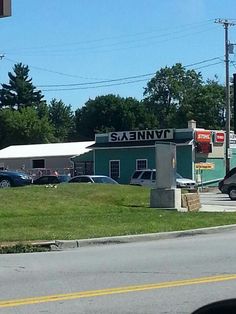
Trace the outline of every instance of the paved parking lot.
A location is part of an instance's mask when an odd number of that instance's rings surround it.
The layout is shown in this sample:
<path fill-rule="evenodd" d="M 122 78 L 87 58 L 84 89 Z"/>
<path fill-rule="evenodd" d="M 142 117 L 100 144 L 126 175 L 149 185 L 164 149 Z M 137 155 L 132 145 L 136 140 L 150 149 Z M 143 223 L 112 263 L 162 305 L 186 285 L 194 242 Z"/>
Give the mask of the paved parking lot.
<path fill-rule="evenodd" d="M 199 211 L 226 211 L 224 212 L 235 211 L 236 213 L 236 201 L 232 201 L 227 194 L 223 194 L 218 191 L 219 190 L 213 190 L 215 191 L 207 192 L 200 192 L 200 196 L 202 207 Z"/>

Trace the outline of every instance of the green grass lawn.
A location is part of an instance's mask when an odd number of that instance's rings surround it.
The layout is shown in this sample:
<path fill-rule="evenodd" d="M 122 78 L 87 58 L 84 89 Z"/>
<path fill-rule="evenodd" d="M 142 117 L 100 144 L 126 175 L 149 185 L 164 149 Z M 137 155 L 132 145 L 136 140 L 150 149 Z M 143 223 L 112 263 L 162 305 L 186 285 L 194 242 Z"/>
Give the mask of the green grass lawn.
<path fill-rule="evenodd" d="M 43 186 L 29 186 L 21 188 L 1 189 L 0 192 L 1 201 L 0 206 L 0 243 L 11 241 L 20 241 L 66 239 L 77 239 L 108 236 L 158 232 L 181 230 L 236 223 L 236 213 L 182 213 L 172 210 L 165 210 L 149 208 L 149 198 L 150 190 L 146 188 L 141 187 L 118 185 L 102 185 L 62 184 L 55 188 L 46 188 Z"/>

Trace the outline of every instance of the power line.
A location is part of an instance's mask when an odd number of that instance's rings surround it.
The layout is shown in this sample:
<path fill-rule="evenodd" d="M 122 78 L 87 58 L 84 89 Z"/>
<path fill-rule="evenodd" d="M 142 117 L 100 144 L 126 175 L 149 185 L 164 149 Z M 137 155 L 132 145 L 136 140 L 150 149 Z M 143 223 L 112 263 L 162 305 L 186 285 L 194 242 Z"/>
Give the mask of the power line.
<path fill-rule="evenodd" d="M 141 80 L 136 80 L 124 82 L 108 84 L 92 86 L 79 87 L 69 88 L 51 89 L 42 89 L 43 92 L 48 91 L 68 91 L 79 90 L 94 89 L 104 87 L 116 86 L 123 85 L 125 85 L 140 82 L 147 81 L 147 79 L 139 79 Z"/>
<path fill-rule="evenodd" d="M 224 63 L 222 62 L 224 61 L 219 61 L 221 62 L 212 63 L 208 65 L 203 66 L 195 68 L 194 70 L 196 70 L 200 69 L 205 68 L 216 65 Z"/>
<path fill-rule="evenodd" d="M 147 77 L 147 78 L 156 74 L 156 72 L 151 72 L 153 73 L 140 74 L 142 75 L 129 76 L 120 78 L 108 79 L 90 82 L 84 82 L 68 84 L 55 84 L 41 85 L 37 85 L 38 88 L 44 87 L 48 88 L 53 87 L 71 87 L 80 86 L 82 87 L 72 88 L 49 89 L 47 89 L 41 90 L 44 91 L 62 91 L 71 90 L 96 88 L 113 86 L 118 85 L 124 85 L 145 81 L 148 79 L 139 79 L 140 78 Z M 195 70 L 196 70 L 200 69 L 219 64 L 223 62 L 220 57 L 215 57 L 213 58 L 212 58 L 193 63 L 185 65 L 184 67 L 190 67 L 208 62 L 216 60 L 220 60 L 220 62 L 218 62 L 203 66 L 195 68 Z M 77 77 L 85 79 L 85 77 L 67 74 L 62 72 L 55 71 L 40 67 L 29 65 L 30 67 L 35 68 L 42 71 L 50 72 L 64 76 Z M 5 60 L 16 63 L 18 63 L 18 61 L 10 59 L 5 57 Z M 131 80 L 133 81 L 123 82 L 119 82 L 121 81 L 125 81 L 127 80 Z M 114 84 L 112 82 L 118 82 Z M 104 84 L 102 85 L 96 85 L 98 84 Z M 86 79 L 89 79 L 87 76 Z M 94 79 L 95 78 L 90 78 L 90 79 Z M 134 79 L 138 79 L 138 80 L 134 80 Z M 105 84 L 108 83 L 110 84 Z"/>
<path fill-rule="evenodd" d="M 93 80 L 91 79 L 97 80 L 101 80 L 101 78 L 89 77 L 81 76 L 73 74 L 70 74 L 62 72 L 52 70 L 41 67 L 36 66 L 28 64 L 29 67 L 32 68 L 42 71 L 56 74 L 63 76 L 78 78 L 84 79 L 88 80 L 86 79 Z M 3 55 L 5 58 L 3 59 L 12 63 L 18 63 L 20 62 L 9 58 L 7 58 Z"/>
<path fill-rule="evenodd" d="M 147 77 L 146 79 L 142 79 L 129 81 L 125 82 L 120 82 L 108 84 L 97 85 L 87 86 L 81 86 L 81 84 L 57 85 L 58 86 L 80 86 L 78 87 L 65 88 L 51 89 L 42 89 L 43 92 L 58 91 L 66 91 L 83 90 L 100 88 L 113 86 L 117 86 L 130 84 L 135 83 L 146 81 L 147 81 Z M 214 63 L 196 68 L 194 70 L 208 67 L 222 63 L 222 61 Z M 148 75 L 155 75 L 155 73 L 152 73 L 148 74 L 139 76 L 135 76 L 136 78 L 141 77 Z M 108 83 L 113 81 L 117 81 L 115 79 L 107 82 Z M 213 59 L 209 59 L 209 60 L 216 59 L 218 58 L 211 58 Z M 200 63 L 207 62 L 205 61 L 201 61 Z M 185 66 L 186 67 L 190 67 L 191 65 L 189 65 Z M 196 64 L 195 65 L 198 63 L 194 63 L 192 65 Z M 84 83 L 82 83 L 82 85 L 86 84 Z M 117 79 L 117 80 L 121 80 L 122 79 Z M 128 79 L 128 76 L 127 78 L 124 79 Z"/>
<path fill-rule="evenodd" d="M 230 61 L 230 64 L 233 65 L 233 66 L 236 70 L 236 61 Z"/>
<path fill-rule="evenodd" d="M 39 87 L 56 87 L 77 86 L 90 85 L 108 83 L 113 82 L 126 80 L 135 79 L 148 76 L 154 75 L 157 73 L 153 72 L 152 73 L 148 73 L 139 75 L 124 77 L 120 78 L 116 78 L 107 80 L 96 81 L 92 82 L 70 83 L 72 84 L 54 84 L 40 85 L 36 85 Z M 189 67 L 201 64 L 215 60 L 220 59 L 220 57 L 213 57 L 215 58 L 208 59 L 198 62 L 186 65 L 186 66 L 183 67 Z"/>
<path fill-rule="evenodd" d="M 49 69 L 32 65 L 29 64 L 28 66 L 35 69 L 46 72 L 53 73 L 63 76 L 72 77 L 77 77 L 83 79 L 97 80 L 99 81 L 84 83 L 62 84 L 58 84 L 38 85 L 38 87 L 56 87 L 73 86 L 80 85 L 105 83 L 107 82 L 123 80 L 130 79 L 148 76 L 156 74 L 154 73 L 150 73 L 138 75 L 112 79 L 104 79 L 92 77 L 75 75 L 76 74 L 70 74 Z M 192 66 L 211 61 L 221 58 L 219 57 L 213 57 L 215 58 L 208 59 L 198 62 L 187 65 L 184 67 L 188 67 Z M 4 56 L 4 60 L 8 61 L 12 63 L 18 63 L 20 62 L 6 57 L 3 55 Z"/>
<path fill-rule="evenodd" d="M 191 32 L 178 36 L 166 38 L 161 40 L 157 40 L 147 41 L 149 39 L 141 39 L 133 41 L 129 40 L 129 41 L 107 44 L 102 46 L 82 47 L 70 49 L 70 50 L 66 49 L 42 51 L 38 50 L 31 53 L 25 53 L 24 51 L 24 56 L 41 56 L 39 57 L 45 56 L 62 57 L 66 55 L 70 54 L 71 57 L 76 56 L 83 53 L 90 54 L 106 53 L 128 50 L 133 49 L 137 49 L 145 47 L 146 48 L 155 45 L 162 44 L 166 42 L 180 39 L 188 36 L 192 36 L 198 34 L 214 29 L 213 26 L 212 28 L 205 30 L 195 32 Z M 138 44 L 130 46 L 133 43 L 138 41 L 143 41 L 143 43 Z M 111 47 L 123 45 L 126 44 L 126 46 L 109 49 Z M 8 54 L 12 55 L 17 53 L 11 53 L 5 51 L 4 53 L 8 53 Z M 172 32 L 166 35 L 172 35 L 176 32 Z M 164 36 L 162 35 L 158 36 L 159 37 Z M 102 49 L 106 47 L 108 49 Z M 20 52 L 18 50 L 17 55 Z"/>
<path fill-rule="evenodd" d="M 111 40 L 117 39 L 124 38 L 136 37 L 158 32 L 158 35 L 153 35 L 152 37 L 148 37 L 143 39 L 136 39 L 138 40 L 137 41 L 149 39 L 153 38 L 157 38 L 174 34 L 182 32 L 196 28 L 205 26 L 205 25 L 209 24 L 214 20 L 210 19 L 199 23 L 190 23 L 178 26 L 176 26 L 174 31 L 173 32 L 173 28 L 168 28 L 160 29 L 152 31 L 136 33 L 132 34 L 128 34 L 117 36 L 113 36 L 95 39 L 76 42 L 50 45 L 33 47 L 23 48 L 20 49 L 22 51 L 32 50 L 36 50 L 40 52 L 41 49 L 50 49 L 54 47 L 56 48 L 59 47 L 71 46 L 75 46 L 93 43 Z M 128 43 L 132 42 L 132 40 L 130 40 L 126 42 L 119 42 L 115 43 L 115 45 L 122 43 Z M 12 49 L 13 51 L 16 50 L 16 49 Z M 134 39 L 133 42 L 136 41 Z M 19 47 L 17 50 L 19 51 Z M 105 45 L 108 46 L 110 45 Z M 10 51 L 12 50 L 7 50 Z"/>

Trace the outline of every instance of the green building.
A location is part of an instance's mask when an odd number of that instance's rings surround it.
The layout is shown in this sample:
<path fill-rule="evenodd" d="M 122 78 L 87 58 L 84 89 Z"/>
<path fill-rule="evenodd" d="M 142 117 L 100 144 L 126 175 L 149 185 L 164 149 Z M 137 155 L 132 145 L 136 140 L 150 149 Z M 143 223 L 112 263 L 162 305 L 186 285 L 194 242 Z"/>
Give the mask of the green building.
<path fill-rule="evenodd" d="M 155 155 L 159 151 L 155 152 L 155 144 L 158 142 L 172 142 L 176 144 L 177 172 L 183 176 L 197 181 L 201 180 L 204 184 L 213 185 L 217 183 L 225 174 L 225 135 L 224 131 L 217 131 L 201 129 L 196 128 L 195 121 L 190 121 L 187 129 L 164 129 L 112 132 L 104 134 L 97 134 L 95 137 L 95 144 L 91 145 L 92 152 L 86 155 L 86 161 L 83 155 L 75 157 L 73 161 L 78 164 L 85 162 L 93 165 L 93 173 L 107 175 L 113 178 L 122 184 L 129 184 L 133 171 L 140 169 L 151 169 L 155 168 Z M 233 153 L 231 161 L 231 168 L 236 166 L 236 144 L 234 144 Z"/>

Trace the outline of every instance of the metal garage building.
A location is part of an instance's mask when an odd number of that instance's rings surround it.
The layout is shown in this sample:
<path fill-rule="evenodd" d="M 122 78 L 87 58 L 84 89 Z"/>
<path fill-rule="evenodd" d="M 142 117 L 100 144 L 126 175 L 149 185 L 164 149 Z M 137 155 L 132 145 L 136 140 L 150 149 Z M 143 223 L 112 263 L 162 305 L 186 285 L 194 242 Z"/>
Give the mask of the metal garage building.
<path fill-rule="evenodd" d="M 86 147 L 90 146 L 96 142 L 92 141 L 88 141 L 86 142 L 56 143 L 44 144 L 22 145 L 18 145 L 10 146 L 4 149 L 0 150 L 0 168 L 4 169 L 23 170 L 30 174 L 34 174 L 37 175 L 37 173 L 44 174 L 49 174 L 55 171 L 62 174 L 67 174 L 72 173 L 74 167 L 74 163 L 70 160 L 74 156 L 87 154 L 92 150 Z M 80 163 L 81 170 L 83 173 L 83 162 Z M 93 162 L 91 157 L 90 159 L 91 163 L 90 167 L 93 168 Z M 86 162 L 88 166 L 88 159 Z"/>

